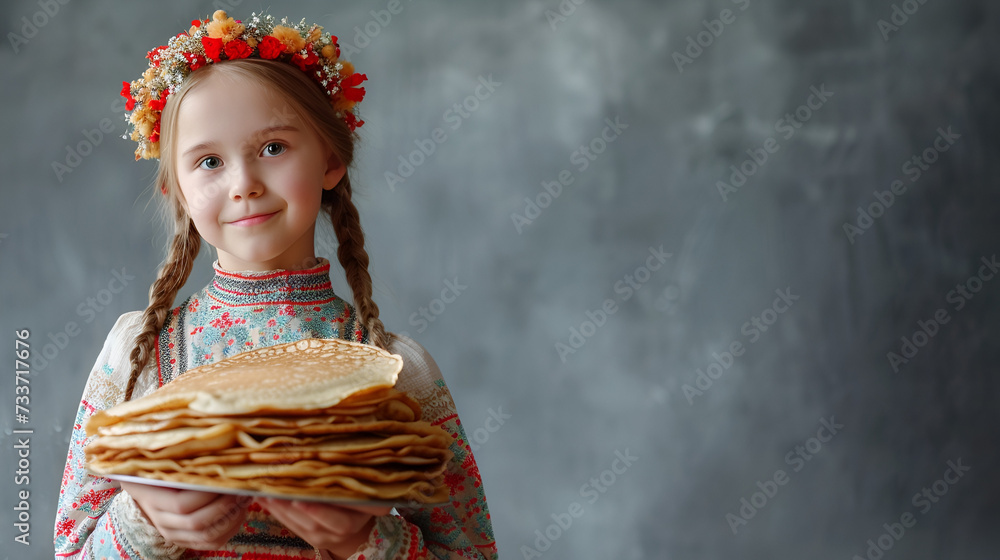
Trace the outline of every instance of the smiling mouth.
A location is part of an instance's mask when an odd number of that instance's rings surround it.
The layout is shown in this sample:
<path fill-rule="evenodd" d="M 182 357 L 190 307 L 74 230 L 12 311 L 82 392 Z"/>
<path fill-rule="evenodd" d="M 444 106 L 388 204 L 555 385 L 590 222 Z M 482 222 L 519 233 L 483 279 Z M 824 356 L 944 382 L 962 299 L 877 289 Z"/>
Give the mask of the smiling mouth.
<path fill-rule="evenodd" d="M 237 220 L 229 223 L 229 225 L 244 226 L 250 226 L 265 222 L 277 213 L 277 211 L 271 213 L 254 215 Z"/>

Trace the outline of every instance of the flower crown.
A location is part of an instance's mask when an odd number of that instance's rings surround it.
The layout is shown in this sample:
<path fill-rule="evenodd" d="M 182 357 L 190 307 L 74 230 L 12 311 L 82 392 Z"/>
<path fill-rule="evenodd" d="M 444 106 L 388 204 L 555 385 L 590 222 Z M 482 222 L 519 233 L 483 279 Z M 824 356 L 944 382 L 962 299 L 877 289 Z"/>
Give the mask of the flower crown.
<path fill-rule="evenodd" d="M 357 74 L 349 61 L 339 61 L 340 51 L 337 37 L 323 32 L 323 28 L 315 23 L 307 27 L 304 19 L 298 24 L 289 24 L 284 17 L 278 26 L 270 15 L 252 13 L 248 23 L 233 19 L 223 10 L 216 10 L 210 19 L 192 20 L 190 29 L 169 39 L 167 45 L 157 47 L 148 52 L 149 67 L 138 80 L 123 83 L 121 94 L 126 100 L 126 120 L 134 126 L 130 138 L 138 143 L 134 159 L 160 159 L 159 140 L 161 114 L 169 95 L 175 92 L 190 73 L 207 64 L 246 58 L 257 58 L 284 62 L 296 66 L 320 86 L 329 98 L 337 116 L 343 119 L 352 131 L 364 124 L 353 112 L 354 106 L 364 98 L 365 90 L 360 84 L 368 78 L 365 74 Z"/>

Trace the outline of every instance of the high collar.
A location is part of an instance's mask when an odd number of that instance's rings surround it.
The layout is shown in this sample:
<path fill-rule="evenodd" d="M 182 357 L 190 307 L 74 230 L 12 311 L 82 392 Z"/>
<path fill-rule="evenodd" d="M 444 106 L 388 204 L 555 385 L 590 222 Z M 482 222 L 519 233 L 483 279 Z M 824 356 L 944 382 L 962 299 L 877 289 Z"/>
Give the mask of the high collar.
<path fill-rule="evenodd" d="M 327 303 L 338 298 L 332 289 L 329 274 L 330 264 L 328 260 L 319 256 L 317 265 L 305 269 L 292 271 L 281 269 L 266 271 L 231 271 L 221 268 L 217 259 L 213 263 L 215 275 L 212 281 L 207 287 L 208 296 L 224 305 L 235 306 L 275 304 L 318 304 Z"/>

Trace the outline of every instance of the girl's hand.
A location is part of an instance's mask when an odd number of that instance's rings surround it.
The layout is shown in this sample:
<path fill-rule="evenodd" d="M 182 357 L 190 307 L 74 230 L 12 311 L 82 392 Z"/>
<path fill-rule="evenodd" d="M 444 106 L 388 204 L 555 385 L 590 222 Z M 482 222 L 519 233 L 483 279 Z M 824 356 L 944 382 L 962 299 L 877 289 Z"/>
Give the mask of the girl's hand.
<path fill-rule="evenodd" d="M 244 496 L 158 487 L 152 485 L 128 482 L 120 482 L 122 488 L 129 493 L 146 516 L 167 541 L 186 548 L 201 550 L 220 549 L 238 532 L 247 514 L 247 507 L 253 498 Z"/>
<path fill-rule="evenodd" d="M 315 547 L 328 550 L 335 558 L 347 558 L 366 542 L 375 522 L 374 516 L 390 514 L 392 507 L 334 505 L 317 502 L 268 498 L 257 498 L 258 503 L 267 508 L 271 514 L 280 521 L 290 530 Z"/>

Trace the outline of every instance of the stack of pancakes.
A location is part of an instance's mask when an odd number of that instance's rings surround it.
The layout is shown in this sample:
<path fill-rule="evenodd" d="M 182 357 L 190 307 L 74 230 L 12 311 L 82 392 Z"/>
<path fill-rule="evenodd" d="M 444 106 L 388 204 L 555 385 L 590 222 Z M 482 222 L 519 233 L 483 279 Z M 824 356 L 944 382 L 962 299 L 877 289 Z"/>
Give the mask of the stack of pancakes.
<path fill-rule="evenodd" d="M 87 436 L 98 435 L 84 448 L 90 472 L 99 475 L 127 475 L 190 484 L 255 491 L 264 494 L 337 499 L 432 503 L 446 501 L 449 494 L 442 475 L 453 453 L 448 449 L 452 439 L 446 431 L 421 420 L 419 403 L 393 387 L 402 367 L 402 358 L 374 346 L 337 339 L 312 338 L 241 353 L 220 361 L 192 369 L 147 396 L 95 413 L 85 425 Z"/>

